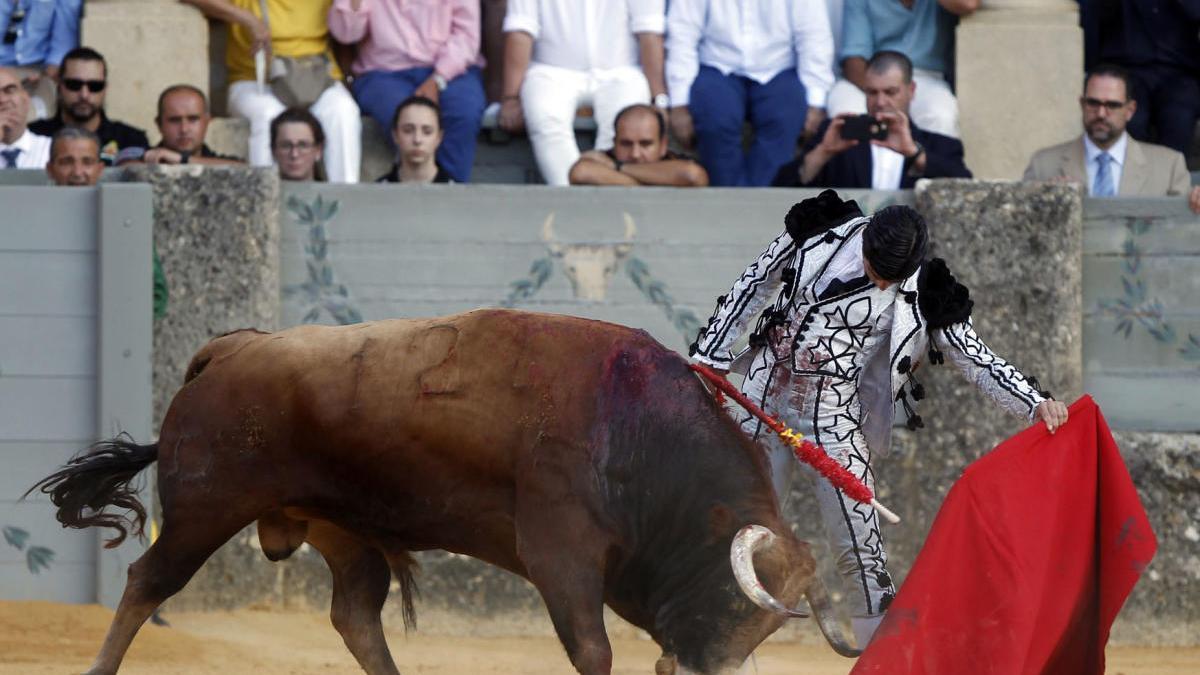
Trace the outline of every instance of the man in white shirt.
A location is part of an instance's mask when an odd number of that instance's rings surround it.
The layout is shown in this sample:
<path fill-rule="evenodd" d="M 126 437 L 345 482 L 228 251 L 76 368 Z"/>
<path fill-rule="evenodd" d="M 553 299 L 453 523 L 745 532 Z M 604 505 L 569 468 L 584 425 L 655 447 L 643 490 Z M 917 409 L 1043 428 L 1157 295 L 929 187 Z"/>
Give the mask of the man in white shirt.
<path fill-rule="evenodd" d="M 49 158 L 51 139 L 34 134 L 27 129 L 26 122 L 31 102 L 30 96 L 23 86 L 17 74 L 10 68 L 0 66 L 0 169 L 44 169 Z"/>
<path fill-rule="evenodd" d="M 1069 181 L 1084 184 L 1092 197 L 1123 196 L 1188 196 L 1190 208 L 1200 214 L 1200 186 L 1192 187 L 1184 156 L 1171 148 L 1137 141 L 1127 134 L 1126 126 L 1136 112 L 1137 104 L 1130 96 L 1130 80 L 1127 71 L 1117 66 L 1101 65 L 1093 69 L 1086 78 L 1084 95 L 1080 98 L 1084 134 L 1079 138 L 1040 150 L 1032 157 L 1024 175 L 1025 180 Z"/>
<path fill-rule="evenodd" d="M 663 73 L 664 0 L 609 0 L 605 2 L 580 2 L 576 0 L 509 0 L 504 26 L 505 38 L 504 88 L 499 118 L 500 127 L 511 132 L 526 126 L 542 178 L 550 185 L 569 185 L 569 171 L 581 155 L 574 138 L 574 121 L 577 107 L 591 104 L 597 127 L 595 150 L 604 151 L 613 147 L 615 113 L 632 104 L 652 102 L 662 109 L 668 104 Z"/>
<path fill-rule="evenodd" d="M 833 38 L 824 0 L 671 0 L 668 17 L 667 70 L 672 130 L 684 145 L 695 143 L 713 185 L 765 186 L 791 156 L 802 130 L 814 131 L 824 117 L 827 94 L 833 83 Z M 748 152 L 742 149 L 742 128 L 747 120 L 754 128 L 754 141 Z"/>

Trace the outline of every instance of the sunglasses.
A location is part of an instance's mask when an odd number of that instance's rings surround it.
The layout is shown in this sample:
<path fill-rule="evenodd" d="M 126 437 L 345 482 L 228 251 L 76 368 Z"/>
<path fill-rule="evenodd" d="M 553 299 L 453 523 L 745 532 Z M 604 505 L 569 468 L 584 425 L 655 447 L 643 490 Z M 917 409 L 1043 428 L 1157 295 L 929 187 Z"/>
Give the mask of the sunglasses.
<path fill-rule="evenodd" d="M 1127 102 L 1122 101 L 1104 100 L 1088 97 L 1083 100 L 1086 107 L 1093 110 L 1097 110 L 1102 107 L 1109 112 L 1115 112 L 1125 107 Z"/>
<path fill-rule="evenodd" d="M 78 92 L 86 86 L 91 92 L 96 93 L 103 91 L 106 86 L 106 80 L 87 80 L 71 78 L 64 78 L 62 81 L 63 86 L 69 91 Z"/>
<path fill-rule="evenodd" d="M 19 35 L 19 27 L 25 16 L 25 10 L 18 5 L 14 7 L 10 16 L 10 20 L 3 37 L 3 44 L 8 45 L 15 44 Z"/>

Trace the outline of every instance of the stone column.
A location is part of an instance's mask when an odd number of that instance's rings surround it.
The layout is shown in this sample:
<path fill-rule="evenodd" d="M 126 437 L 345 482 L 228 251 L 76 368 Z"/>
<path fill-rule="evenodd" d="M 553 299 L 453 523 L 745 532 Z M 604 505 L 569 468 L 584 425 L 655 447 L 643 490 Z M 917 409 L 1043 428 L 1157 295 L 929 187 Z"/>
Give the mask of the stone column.
<path fill-rule="evenodd" d="M 1083 39 L 1077 3 L 1068 0 L 983 0 L 981 9 L 961 21 L 956 34 L 956 91 L 959 103 L 961 136 L 966 150 L 966 163 L 978 179 L 1019 179 L 1032 154 L 1040 148 L 1061 142 L 1081 133 L 1078 99 L 1083 75 Z"/>
<path fill-rule="evenodd" d="M 153 144 L 159 137 L 155 123 L 157 97 L 165 87 L 175 84 L 191 84 L 207 92 L 209 83 L 208 41 L 209 37 L 208 23 L 201 13 L 191 6 L 159 0 L 91 0 L 87 4 L 81 27 L 81 43 L 100 52 L 108 63 L 107 113 L 110 117 L 146 130 Z"/>

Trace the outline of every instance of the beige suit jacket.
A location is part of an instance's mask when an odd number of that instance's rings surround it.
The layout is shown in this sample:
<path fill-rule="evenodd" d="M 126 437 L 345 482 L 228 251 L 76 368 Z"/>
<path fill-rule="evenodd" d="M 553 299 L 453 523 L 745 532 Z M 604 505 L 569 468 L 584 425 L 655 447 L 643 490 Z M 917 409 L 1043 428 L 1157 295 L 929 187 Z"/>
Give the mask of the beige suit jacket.
<path fill-rule="evenodd" d="M 1118 188 L 1118 196 L 1180 196 L 1189 194 L 1191 181 L 1183 155 L 1172 149 L 1153 144 L 1139 142 L 1130 137 L 1127 144 L 1126 155 L 1122 169 L 1121 182 Z M 1042 149 L 1034 154 L 1024 174 L 1024 180 L 1052 180 L 1064 178 L 1072 182 L 1082 183 L 1090 192 L 1085 165 L 1085 148 L 1082 136 L 1071 141 Z"/>

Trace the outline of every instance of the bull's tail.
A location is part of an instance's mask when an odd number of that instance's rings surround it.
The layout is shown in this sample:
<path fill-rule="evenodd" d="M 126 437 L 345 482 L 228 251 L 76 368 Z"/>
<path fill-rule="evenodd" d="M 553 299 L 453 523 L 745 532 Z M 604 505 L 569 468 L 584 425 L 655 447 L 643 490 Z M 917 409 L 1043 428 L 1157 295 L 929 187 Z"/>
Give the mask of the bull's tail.
<path fill-rule="evenodd" d="M 863 650 L 853 648 L 847 643 L 843 634 L 835 619 L 832 602 L 824 585 L 818 576 L 814 577 L 806 593 L 807 600 L 822 633 L 834 651 L 840 655 L 852 658 L 860 655 Z"/>
<path fill-rule="evenodd" d="M 138 488 L 130 483 L 143 470 L 158 459 L 158 444 L 138 445 L 125 433 L 115 438 L 97 443 L 68 462 L 63 468 L 38 482 L 27 491 L 23 497 L 37 490 L 49 495 L 52 502 L 57 507 L 56 518 L 65 527 L 81 529 L 93 526 L 110 527 L 119 532 L 105 543 L 107 548 L 117 547 L 131 533 L 142 537 L 147 516 L 146 509 L 137 497 Z M 116 514 L 104 511 L 109 506 L 125 509 L 125 513 Z"/>

